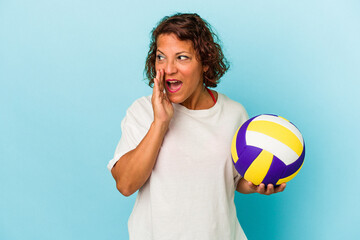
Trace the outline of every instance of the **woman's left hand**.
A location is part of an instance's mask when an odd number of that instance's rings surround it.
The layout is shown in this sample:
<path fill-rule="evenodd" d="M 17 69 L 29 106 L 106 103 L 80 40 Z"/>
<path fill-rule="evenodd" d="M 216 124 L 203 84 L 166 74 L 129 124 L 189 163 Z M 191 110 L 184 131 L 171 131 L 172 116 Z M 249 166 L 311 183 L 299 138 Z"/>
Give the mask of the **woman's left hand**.
<path fill-rule="evenodd" d="M 270 195 L 276 193 L 283 192 L 286 186 L 286 183 L 282 183 L 280 186 L 274 187 L 274 185 L 273 184 L 269 184 L 266 186 L 262 183 L 259 185 L 255 185 L 252 183 L 248 181 L 243 178 L 241 178 L 237 186 L 237 191 L 244 194 L 257 193 L 265 195 Z"/>
<path fill-rule="evenodd" d="M 286 183 L 282 183 L 280 186 L 274 187 L 274 185 L 272 184 L 268 184 L 266 187 L 264 183 L 262 183 L 259 185 L 258 186 L 248 181 L 247 183 L 250 189 L 251 189 L 255 192 L 260 193 L 258 194 L 269 195 L 276 193 L 284 191 L 285 187 L 286 187 Z"/>

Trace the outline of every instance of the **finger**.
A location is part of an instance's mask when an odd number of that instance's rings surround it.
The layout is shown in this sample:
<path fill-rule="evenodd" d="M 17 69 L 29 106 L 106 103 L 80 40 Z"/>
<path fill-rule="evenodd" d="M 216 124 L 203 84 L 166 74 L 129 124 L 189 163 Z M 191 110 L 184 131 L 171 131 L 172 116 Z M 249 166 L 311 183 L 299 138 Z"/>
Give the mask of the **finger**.
<path fill-rule="evenodd" d="M 160 69 L 159 72 L 159 79 L 158 77 L 160 87 L 160 91 L 163 92 L 164 90 L 164 76 L 163 69 Z"/>
<path fill-rule="evenodd" d="M 286 183 L 282 183 L 281 185 L 275 188 L 275 192 L 278 192 L 276 193 L 284 191 L 286 186 Z"/>
<path fill-rule="evenodd" d="M 156 72 L 156 77 L 154 78 L 159 79 L 160 75 L 160 71 L 158 69 Z"/>
<path fill-rule="evenodd" d="M 165 89 L 166 85 L 165 77 L 165 73 L 164 69 L 161 69 L 160 72 L 160 76 L 159 81 L 161 85 L 160 90 L 162 94 L 163 92 L 163 99 L 165 99 L 169 104 L 171 103 L 169 98 L 168 97 L 168 93 Z"/>
<path fill-rule="evenodd" d="M 158 95 L 158 83 L 156 78 L 154 78 L 153 81 L 154 81 L 153 92 L 153 97 L 154 97 Z"/>
<path fill-rule="evenodd" d="M 155 104 L 156 105 L 161 104 L 162 100 L 162 94 L 159 89 L 159 83 L 158 79 L 155 78 L 154 81 L 155 84 L 154 85 L 152 100 L 153 104 Z"/>
<path fill-rule="evenodd" d="M 166 88 L 165 73 L 165 72 L 163 69 L 162 72 L 163 73 L 162 76 L 163 90 L 166 95 L 167 93 L 165 88 Z"/>
<path fill-rule="evenodd" d="M 261 183 L 257 188 L 257 192 L 261 194 L 265 194 L 265 184 Z"/>
<path fill-rule="evenodd" d="M 158 80 L 160 76 L 159 70 L 157 70 L 156 77 L 154 79 L 154 88 L 153 90 L 156 96 L 160 95 L 159 94 L 160 89 L 159 88 L 159 80 Z"/>
<path fill-rule="evenodd" d="M 267 185 L 266 194 L 269 195 L 274 193 L 274 185 L 273 184 L 269 184 Z"/>

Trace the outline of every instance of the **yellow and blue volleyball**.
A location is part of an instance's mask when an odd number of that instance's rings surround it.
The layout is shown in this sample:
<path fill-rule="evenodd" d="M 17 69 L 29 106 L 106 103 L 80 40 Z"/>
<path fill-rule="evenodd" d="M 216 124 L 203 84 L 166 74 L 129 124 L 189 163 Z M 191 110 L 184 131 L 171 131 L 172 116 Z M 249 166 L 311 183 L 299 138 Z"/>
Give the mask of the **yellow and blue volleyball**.
<path fill-rule="evenodd" d="M 262 114 L 247 120 L 236 132 L 233 138 L 231 149 L 232 157 L 234 165 L 239 174 L 249 181 L 256 185 L 261 183 L 278 185 L 289 181 L 297 175 L 303 165 L 305 154 L 305 146 L 303 137 L 299 130 L 291 122 L 284 118 L 276 115 Z"/>

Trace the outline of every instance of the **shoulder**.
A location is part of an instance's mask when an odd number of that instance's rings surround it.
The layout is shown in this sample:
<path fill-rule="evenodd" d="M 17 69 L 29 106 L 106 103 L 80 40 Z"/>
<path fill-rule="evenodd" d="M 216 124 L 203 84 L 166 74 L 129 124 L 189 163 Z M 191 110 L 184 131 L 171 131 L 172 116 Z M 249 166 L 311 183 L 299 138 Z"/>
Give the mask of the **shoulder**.
<path fill-rule="evenodd" d="M 131 113 L 144 112 L 142 111 L 148 112 L 152 112 L 151 96 L 143 96 L 143 97 L 136 99 L 130 106 L 127 111 L 127 113 Z"/>
<path fill-rule="evenodd" d="M 142 97 L 137 99 L 130 105 L 129 109 L 133 109 L 135 110 L 139 108 L 146 108 L 151 107 L 151 96 L 144 96 Z"/>
<path fill-rule="evenodd" d="M 139 122 L 145 122 L 143 123 L 151 122 L 153 119 L 153 113 L 151 101 L 151 96 L 146 96 L 139 98 L 133 102 L 127 110 L 125 119 L 134 121 Z"/>
<path fill-rule="evenodd" d="M 235 112 L 238 112 L 240 114 L 247 114 L 244 106 L 240 103 L 236 101 L 231 99 L 227 96 L 225 94 L 219 93 L 218 94 L 220 98 L 221 96 L 223 103 L 224 107 L 228 109 L 230 109 Z"/>
<path fill-rule="evenodd" d="M 222 114 L 224 117 L 226 116 L 228 123 L 233 122 L 236 126 L 240 125 L 245 122 L 249 118 L 246 110 L 244 106 L 240 103 L 227 97 L 225 94 L 219 93 L 219 98 L 221 98 L 222 104 Z"/>

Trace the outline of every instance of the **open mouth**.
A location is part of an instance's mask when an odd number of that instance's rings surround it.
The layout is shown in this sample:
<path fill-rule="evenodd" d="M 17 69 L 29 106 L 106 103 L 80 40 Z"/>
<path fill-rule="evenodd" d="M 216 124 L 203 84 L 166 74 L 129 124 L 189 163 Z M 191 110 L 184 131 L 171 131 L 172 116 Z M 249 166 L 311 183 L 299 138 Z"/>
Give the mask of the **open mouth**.
<path fill-rule="evenodd" d="M 166 79 L 166 86 L 168 91 L 172 93 L 174 93 L 178 91 L 179 91 L 182 86 L 183 83 L 180 81 L 172 79 L 168 79 L 167 81 Z"/>

